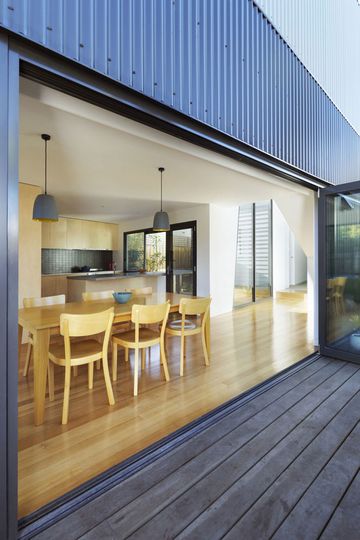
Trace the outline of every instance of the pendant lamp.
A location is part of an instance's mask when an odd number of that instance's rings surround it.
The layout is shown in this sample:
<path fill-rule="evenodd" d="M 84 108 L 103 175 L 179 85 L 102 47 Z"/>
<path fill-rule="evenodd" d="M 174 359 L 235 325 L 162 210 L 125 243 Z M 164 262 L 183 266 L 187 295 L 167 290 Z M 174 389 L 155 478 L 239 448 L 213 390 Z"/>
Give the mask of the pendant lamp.
<path fill-rule="evenodd" d="M 153 223 L 153 231 L 156 232 L 165 232 L 170 230 L 169 217 L 167 213 L 168 212 L 163 211 L 162 206 L 162 178 L 163 172 L 166 170 L 162 167 L 159 167 L 158 169 L 160 173 L 161 177 L 161 204 L 160 211 L 156 212 Z"/>
<path fill-rule="evenodd" d="M 33 220 L 44 222 L 42 221 L 58 221 L 59 218 L 55 200 L 53 196 L 47 194 L 47 143 L 51 139 L 50 135 L 46 134 L 42 134 L 41 137 L 45 144 L 44 163 L 45 189 L 45 193 L 37 196 L 34 203 L 33 212 Z"/>

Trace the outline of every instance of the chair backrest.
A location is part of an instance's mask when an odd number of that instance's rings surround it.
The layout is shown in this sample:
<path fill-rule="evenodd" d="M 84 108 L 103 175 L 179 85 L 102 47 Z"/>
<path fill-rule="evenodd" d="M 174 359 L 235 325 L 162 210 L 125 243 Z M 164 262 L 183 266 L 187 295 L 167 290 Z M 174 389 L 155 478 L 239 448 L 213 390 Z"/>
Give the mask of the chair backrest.
<path fill-rule="evenodd" d="M 170 303 L 168 302 L 163 304 L 147 305 L 134 304 L 132 307 L 131 321 L 136 324 L 155 324 L 164 321 L 165 317 L 167 318 L 170 308 Z"/>
<path fill-rule="evenodd" d="M 179 313 L 183 315 L 207 315 L 210 307 L 211 299 L 210 297 L 206 298 L 181 298 L 180 303 L 179 309 Z"/>
<path fill-rule="evenodd" d="M 148 287 L 137 288 L 131 289 L 132 294 L 135 295 L 149 295 L 153 294 L 153 288 L 150 286 L 146 286 Z"/>
<path fill-rule="evenodd" d="M 112 299 L 114 291 L 112 290 L 107 290 L 105 291 L 95 291 L 83 292 L 82 295 L 82 299 L 83 301 L 87 301 L 103 299 Z"/>
<path fill-rule="evenodd" d="M 49 296 L 45 297 L 36 297 L 24 298 L 23 300 L 23 304 L 24 308 L 39 307 L 52 305 L 63 304 L 66 302 L 66 298 L 64 294 L 60 294 L 62 295 Z"/>
<path fill-rule="evenodd" d="M 114 308 L 110 308 L 102 312 L 87 314 L 61 314 L 60 319 L 60 335 L 72 337 L 89 336 L 99 334 L 108 330 L 110 331 L 114 316 Z"/>

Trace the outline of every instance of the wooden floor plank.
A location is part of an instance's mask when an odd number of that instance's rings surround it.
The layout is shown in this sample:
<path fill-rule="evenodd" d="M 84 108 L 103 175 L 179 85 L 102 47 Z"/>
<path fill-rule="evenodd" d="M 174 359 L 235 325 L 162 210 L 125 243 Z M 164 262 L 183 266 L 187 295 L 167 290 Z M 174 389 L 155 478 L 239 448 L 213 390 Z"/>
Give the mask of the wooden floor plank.
<path fill-rule="evenodd" d="M 278 526 L 297 502 L 307 488 L 333 455 L 359 421 L 360 395 L 358 392 L 348 405 L 344 407 L 328 426 L 314 440 L 301 454 L 298 458 L 257 502 L 252 507 L 243 518 L 239 520 L 224 538 L 228 540 L 234 540 L 242 536 L 247 539 L 270 538 Z"/>
<path fill-rule="evenodd" d="M 325 527 L 322 538 L 326 540 L 337 538 L 357 539 L 360 525 L 358 507 L 360 492 L 360 477 L 356 477 L 346 492 L 346 487 L 359 469 L 360 424 L 358 412 L 360 408 L 360 369 L 357 365 L 331 361 L 316 371 L 313 364 L 288 379 L 270 389 L 198 434 L 152 464 L 35 538 L 56 540 L 60 538 L 90 540 L 101 538 L 112 540 L 119 539 L 188 538 L 192 540 L 208 538 L 267 539 L 273 535 L 278 540 L 307 538 L 315 540 Z"/>
<path fill-rule="evenodd" d="M 146 475 L 141 471 L 103 494 L 84 508 L 80 508 L 65 520 L 54 525 L 51 530 L 53 540 L 65 537 L 69 540 L 76 538 L 98 523 L 115 513 L 198 455 L 204 452 L 235 429 L 242 426 L 258 413 L 263 413 L 271 404 L 274 412 L 279 412 L 279 406 L 275 403 L 298 387 L 302 388 L 298 391 L 303 395 L 305 382 L 313 381 L 311 388 L 319 382 L 320 371 L 324 369 L 331 361 L 320 358 L 314 362 L 298 371 L 260 395 L 248 402 L 239 409 L 232 412 L 210 427 L 201 432 L 169 454 L 157 460 L 146 468 Z M 324 376 L 328 375 L 338 367 L 343 367 L 343 363 L 333 364 L 330 371 L 326 372 Z M 46 539 L 46 532 L 38 537 Z M 317 379 L 312 380 L 317 373 Z"/>
<path fill-rule="evenodd" d="M 169 367 L 172 379 L 167 385 L 164 381 L 156 349 L 140 378 L 140 392 L 137 399 L 132 396 L 133 361 L 125 365 L 121 354 L 119 362 L 119 378 L 113 389 L 117 400 L 113 408 L 107 404 L 102 372 L 95 372 L 94 390 L 88 391 L 85 370 L 80 369 L 79 377 L 72 381 L 70 404 L 70 423 L 66 426 L 60 425 L 63 387 L 63 373 L 58 369 L 55 378 L 55 402 L 46 401 L 46 420 L 43 426 L 34 427 L 32 404 L 32 370 L 27 378 L 19 376 L 19 515 L 23 516 L 141 450 L 191 421 L 297 361 L 313 351 L 311 325 L 303 308 L 297 304 L 273 301 L 265 301 L 232 313 L 212 318 L 212 360 L 210 368 L 205 368 L 200 339 L 189 339 L 185 376 L 181 379 L 178 374 L 179 360 L 179 340 L 172 338 L 169 348 Z"/>
<path fill-rule="evenodd" d="M 359 449 L 360 445 L 360 425 L 358 424 L 341 446 L 301 498 L 289 515 L 285 517 L 284 521 L 273 536 L 273 540 L 301 540 L 305 538 L 318 538 L 326 525 L 359 469 L 360 463 Z M 360 495 L 360 490 L 358 496 L 358 512 L 359 508 Z M 360 527 L 357 532 L 360 537 Z"/>
<path fill-rule="evenodd" d="M 165 535 L 171 530 L 174 535 L 179 534 L 181 538 L 208 538 L 215 529 L 220 537 L 235 523 L 241 512 L 246 510 L 254 502 L 265 485 L 271 484 L 273 480 L 316 434 L 337 412 L 340 404 L 350 398 L 360 383 L 360 373 L 355 381 L 346 388 L 342 383 L 358 369 L 347 365 L 348 371 L 341 370 L 294 407 L 289 410 L 278 420 L 197 484 L 135 533 L 132 538 L 141 538 Z M 313 410 L 318 406 L 316 428 L 312 431 L 305 428 L 303 419 L 306 414 L 317 415 Z M 274 454 L 279 458 L 275 463 L 271 460 Z M 109 522 L 114 527 L 112 517 Z M 180 533 L 188 524 L 188 529 Z"/>
<path fill-rule="evenodd" d="M 233 481 L 235 473 L 241 475 L 268 452 L 289 431 L 289 425 L 294 426 L 301 421 L 306 411 L 310 412 L 325 399 L 358 368 L 343 365 L 336 373 L 337 366 L 331 364 L 321 372 L 322 378 L 316 375 L 301 388 L 297 388 L 271 407 L 252 418 L 248 424 L 242 426 L 236 433 L 232 431 L 230 439 L 225 438 L 206 453 L 191 462 L 187 467 L 158 484 L 143 498 L 124 508 L 109 519 L 111 526 L 116 530 L 129 535 L 134 532 L 134 538 L 166 536 L 169 532 L 176 533 L 205 509 L 209 503 L 210 496 L 215 498 Z"/>
<path fill-rule="evenodd" d="M 360 473 L 358 473 L 350 486 L 343 499 L 337 508 L 320 538 L 324 540 L 344 539 L 349 540 L 359 540 L 360 534 L 360 513 L 359 509 L 360 493 Z M 359 446 L 356 453 L 359 454 Z"/>

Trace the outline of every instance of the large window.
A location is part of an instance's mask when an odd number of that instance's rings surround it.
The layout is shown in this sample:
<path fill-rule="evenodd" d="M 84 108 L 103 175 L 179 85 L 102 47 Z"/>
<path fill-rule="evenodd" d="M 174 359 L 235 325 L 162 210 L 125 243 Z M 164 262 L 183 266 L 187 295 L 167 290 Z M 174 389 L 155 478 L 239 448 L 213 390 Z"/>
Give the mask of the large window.
<path fill-rule="evenodd" d="M 129 272 L 144 270 L 148 272 L 165 272 L 166 268 L 166 232 L 153 232 L 151 228 L 146 230 L 136 231 L 124 233 L 124 271 Z"/>
<path fill-rule="evenodd" d="M 321 269 L 320 277 L 321 297 L 322 304 L 321 343 L 322 350 L 326 353 L 336 357 L 359 362 L 360 358 L 360 182 L 353 190 L 346 190 L 347 186 L 329 188 L 322 193 L 321 204 L 321 232 L 323 236 L 320 249 L 324 250 L 321 262 L 325 267 Z"/>

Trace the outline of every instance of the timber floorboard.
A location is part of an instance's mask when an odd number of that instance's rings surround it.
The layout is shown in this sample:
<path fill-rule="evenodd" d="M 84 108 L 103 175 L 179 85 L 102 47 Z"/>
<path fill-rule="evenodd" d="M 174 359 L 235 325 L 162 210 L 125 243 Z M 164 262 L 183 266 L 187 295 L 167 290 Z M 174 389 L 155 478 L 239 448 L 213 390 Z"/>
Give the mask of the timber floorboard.
<path fill-rule="evenodd" d="M 94 390 L 88 391 L 86 369 L 79 369 L 79 375 L 71 381 L 69 425 L 60 425 L 63 389 L 63 372 L 59 368 L 55 373 L 55 402 L 46 401 L 45 423 L 38 427 L 33 426 L 32 369 L 27 379 L 22 376 L 25 349 L 19 367 L 19 516 L 25 516 L 58 497 L 165 436 L 301 359 L 312 352 L 312 326 L 303 303 L 296 301 L 267 301 L 248 306 L 232 313 L 212 318 L 212 355 L 210 368 L 205 368 L 200 343 L 196 336 L 188 341 L 184 378 L 179 378 L 179 340 L 171 337 L 168 342 L 170 382 L 166 384 L 160 366 L 158 350 L 153 348 L 150 362 L 146 359 L 146 367 L 139 380 L 139 397 L 132 397 L 133 371 L 132 357 L 130 363 L 125 365 L 123 353 L 119 354 L 117 382 L 113 384 L 116 403 L 114 407 L 108 406 L 102 372 L 95 370 Z M 316 379 L 319 366 L 311 366 L 308 373 L 309 382 Z M 276 393 L 271 398 L 265 395 L 259 402 L 268 407 L 267 399 L 278 400 Z M 306 384 L 298 373 L 294 378 L 294 385 Z M 224 424 L 224 430 L 233 430 L 229 416 Z M 256 407 L 252 402 L 247 409 L 251 416 Z M 334 369 L 336 364 L 324 368 L 324 374 Z M 285 387 L 277 386 L 276 392 Z"/>
<path fill-rule="evenodd" d="M 114 540 L 131 539 L 240 539 L 253 540 L 284 539 L 336 539 L 359 540 L 360 455 L 358 451 L 360 443 L 360 366 L 316 356 L 313 361 L 290 371 L 287 378 L 280 380 L 237 408 L 230 410 L 228 415 L 216 419 L 192 437 L 36 536 L 37 540 L 66 538 L 88 540 L 103 538 Z"/>

